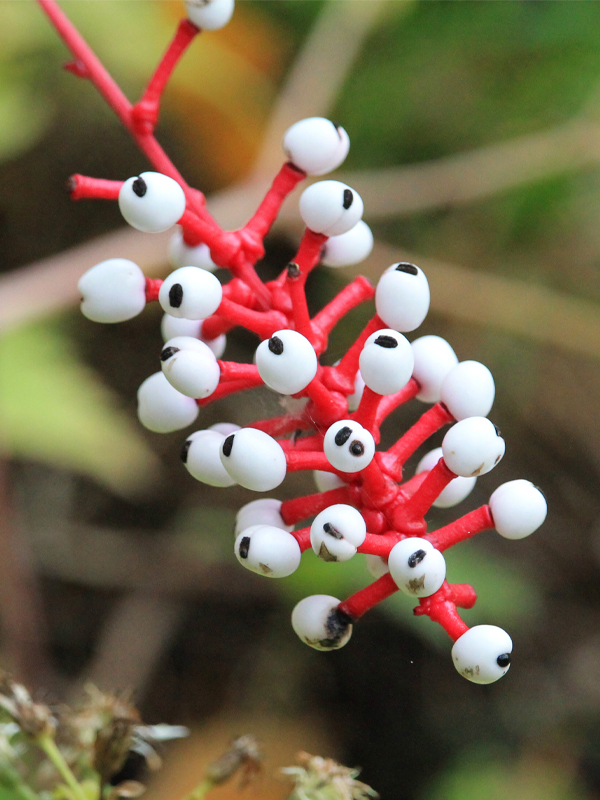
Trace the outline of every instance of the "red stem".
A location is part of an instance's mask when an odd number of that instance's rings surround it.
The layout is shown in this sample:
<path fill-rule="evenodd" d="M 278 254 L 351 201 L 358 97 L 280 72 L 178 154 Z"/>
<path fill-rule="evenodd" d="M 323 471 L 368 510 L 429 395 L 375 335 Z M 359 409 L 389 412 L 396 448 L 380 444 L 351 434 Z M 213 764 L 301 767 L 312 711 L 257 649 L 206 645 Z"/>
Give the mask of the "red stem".
<path fill-rule="evenodd" d="M 306 300 L 305 281 L 297 264 L 293 262 L 288 266 L 287 275 L 286 286 L 292 305 L 292 316 L 294 329 L 308 339 L 314 347 L 315 339 Z"/>
<path fill-rule="evenodd" d="M 399 406 L 412 399 L 419 393 L 420 387 L 415 379 L 412 377 L 405 387 L 396 393 L 389 395 L 383 397 L 379 406 L 376 422 L 379 426 L 389 414 Z"/>
<path fill-rule="evenodd" d="M 308 527 L 296 531 L 292 531 L 291 534 L 297 541 L 300 547 L 301 552 L 305 552 L 307 550 L 311 548 L 310 531 L 312 530 Z M 291 522 L 286 524 L 292 524 Z"/>
<path fill-rule="evenodd" d="M 217 362 L 221 371 L 221 381 L 246 381 L 250 380 L 254 383 L 257 380 L 259 384 L 263 382 L 258 372 L 256 365 L 233 362 L 219 361 Z"/>
<path fill-rule="evenodd" d="M 399 590 L 390 575 L 391 574 L 387 573 L 370 585 L 361 590 L 343 602 L 338 606 L 339 610 L 347 614 L 354 620 L 358 619 L 365 613 L 376 605 Z"/>
<path fill-rule="evenodd" d="M 361 471 L 360 475 L 362 479 L 361 498 L 367 501 L 368 505 L 379 509 L 384 506 L 394 501 L 398 496 L 399 490 L 396 484 L 383 473 L 378 463 L 377 454 L 369 465 Z"/>
<path fill-rule="evenodd" d="M 261 239 L 268 233 L 278 214 L 285 199 L 296 186 L 305 178 L 306 174 L 298 169 L 290 163 L 285 163 L 280 170 L 256 212 L 246 225 L 244 230 L 250 230 L 257 234 Z"/>
<path fill-rule="evenodd" d="M 158 299 L 160 289 L 163 283 L 163 279 L 153 279 L 146 277 L 146 303 L 151 302 L 159 300 Z"/>
<path fill-rule="evenodd" d="M 365 327 L 358 338 L 345 354 L 338 365 L 332 369 L 332 373 L 347 382 L 351 381 L 352 388 L 350 394 L 354 391 L 354 382 L 358 369 L 359 358 L 367 338 L 376 331 L 385 327 L 381 319 L 376 315 Z"/>
<path fill-rule="evenodd" d="M 285 452 L 288 472 L 304 470 L 316 470 L 336 472 L 331 466 L 323 452 L 298 451 L 294 450 Z"/>
<path fill-rule="evenodd" d="M 404 513 L 408 519 L 422 519 L 433 503 L 446 486 L 457 476 L 447 466 L 443 458 L 440 458 L 436 465 L 431 469 L 419 487 L 412 496 L 405 504 L 403 508 Z"/>
<path fill-rule="evenodd" d="M 124 182 L 93 178 L 75 173 L 69 178 L 68 187 L 70 198 L 74 201 L 91 198 L 95 199 L 118 200 L 119 194 Z"/>
<path fill-rule="evenodd" d="M 373 297 L 375 291 L 369 280 L 362 276 L 360 276 L 344 287 L 335 298 L 322 309 L 312 320 L 312 324 L 322 334 L 328 334 L 342 317 L 359 304 Z"/>
<path fill-rule="evenodd" d="M 309 517 L 317 514 L 332 505 L 339 504 L 348 504 L 348 493 L 345 486 L 325 492 L 321 492 L 310 495 L 283 501 L 280 509 L 280 513 L 286 525 L 291 525 Z"/>
<path fill-rule="evenodd" d="M 201 400 L 197 400 L 198 405 L 202 407 L 210 404 L 215 401 L 223 398 L 231 394 L 258 387 L 264 385 L 259 375 L 256 380 L 247 379 L 243 380 L 220 383 L 211 396 Z"/>
<path fill-rule="evenodd" d="M 371 555 L 376 555 L 387 559 L 391 550 L 403 537 L 400 535 L 380 535 L 367 533 L 364 543 L 358 547 L 358 552 Z"/>
<path fill-rule="evenodd" d="M 426 598 L 420 598 L 420 605 L 414 609 L 415 616 L 427 615 L 434 621 L 440 624 L 446 631 L 451 639 L 455 641 L 468 630 L 468 627 L 460 617 L 456 609 L 455 593 L 452 586 L 445 581 L 441 588 L 434 594 Z M 459 585 L 458 597 L 462 599 L 465 595 L 464 589 L 466 585 Z"/>
<path fill-rule="evenodd" d="M 379 407 L 384 397 L 371 389 L 367 386 L 365 386 L 358 408 L 350 417 L 368 430 L 374 437 L 377 445 L 379 441 L 379 429 L 377 423 Z"/>
<path fill-rule="evenodd" d="M 425 412 L 422 416 L 388 451 L 386 455 L 391 467 L 399 470 L 408 458 L 432 435 L 444 425 L 455 420 L 443 404 L 438 403 Z"/>
<path fill-rule="evenodd" d="M 251 427 L 265 432 L 274 437 L 281 436 L 299 430 L 304 430 L 311 429 L 311 424 L 303 417 L 298 417 L 287 414 L 282 416 L 254 422 L 250 423 L 247 427 Z"/>
<path fill-rule="evenodd" d="M 240 325 L 254 332 L 262 339 L 266 339 L 271 337 L 275 331 L 287 327 L 287 322 L 284 315 L 275 311 L 266 312 L 256 311 L 223 298 L 218 310 L 218 314 L 223 318 L 236 325 Z"/>
<path fill-rule="evenodd" d="M 302 275 L 302 284 L 304 285 L 306 279 L 310 273 L 319 262 L 322 249 L 328 238 L 325 234 L 314 232 L 307 228 L 304 233 L 296 256 L 293 260 L 300 268 Z"/>
<path fill-rule="evenodd" d="M 484 505 L 447 525 L 433 532 L 427 534 L 424 538 L 428 539 L 438 550 L 442 551 L 461 541 L 463 541 L 485 530 L 494 528 L 494 524 L 489 505 Z"/>

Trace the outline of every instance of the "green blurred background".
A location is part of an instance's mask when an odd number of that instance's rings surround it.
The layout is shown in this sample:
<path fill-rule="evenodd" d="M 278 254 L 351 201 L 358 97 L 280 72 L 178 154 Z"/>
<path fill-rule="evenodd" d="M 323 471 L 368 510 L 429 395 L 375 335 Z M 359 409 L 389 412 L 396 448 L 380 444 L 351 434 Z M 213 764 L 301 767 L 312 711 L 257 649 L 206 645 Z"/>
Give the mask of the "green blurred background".
<path fill-rule="evenodd" d="M 291 121 L 319 113 L 345 126 L 353 146 L 339 176 L 361 192 L 378 245 L 363 269 L 315 271 L 309 286 L 311 307 L 320 308 L 354 274 L 363 271 L 373 279 L 391 262 L 407 255 L 424 268 L 432 287 L 432 311 L 417 335 L 434 332 L 448 339 L 461 359 L 483 360 L 496 377 L 497 399 L 491 416 L 507 440 L 507 456 L 461 506 L 431 514 L 432 529 L 477 506 L 502 482 L 523 476 L 541 487 L 549 500 L 549 520 L 531 539 L 511 543 L 490 532 L 448 554 L 450 580 L 473 583 L 480 600 L 464 619 L 507 627 L 515 643 L 514 665 L 505 679 L 487 688 L 465 683 L 452 668 L 447 639 L 425 618 L 414 620 L 409 599 L 393 597 L 361 622 L 345 650 L 325 655 L 302 647 L 288 623 L 293 604 L 308 593 L 347 595 L 369 581 L 361 556 L 343 565 L 321 563 L 309 553 L 295 576 L 274 583 L 242 571 L 233 557 L 231 535 L 236 508 L 256 497 L 244 489 L 216 490 L 193 482 L 177 457 L 184 434 L 155 436 L 136 423 L 135 392 L 158 365 L 160 315 L 155 308 L 120 326 L 100 326 L 83 319 L 76 307 L 75 276 L 116 253 L 114 236 L 123 226 L 116 204 L 70 201 L 63 186 L 73 172 L 122 181 L 148 166 L 90 84 L 59 69 L 69 56 L 39 8 L 28 0 L 2 0 L 0 18 L 0 661 L 52 703 L 74 698 L 88 679 L 109 690 L 133 688 L 145 720 L 189 724 L 195 732 L 189 743 L 167 754 L 172 763 L 151 791 L 156 798 L 178 798 L 228 737 L 248 730 L 262 737 L 268 757 L 265 774 L 248 796 L 281 798 L 286 792 L 270 775 L 300 748 L 364 767 L 363 777 L 387 800 L 448 800 L 485 797 L 556 800 L 600 797 L 600 275 L 600 4 L 591 2 L 411 2 L 367 0 L 240 2 L 230 26 L 197 40 L 178 68 L 164 99 L 158 137 L 188 180 L 206 192 L 224 225 L 242 222 L 282 161 L 277 143 Z M 68 0 L 62 4 L 131 99 L 138 97 L 183 11 L 175 0 Z M 203 410 L 198 428 L 224 420 L 242 423 L 278 411 L 272 394 L 256 391 Z M 293 199 L 269 240 L 262 275 L 274 276 L 293 254 L 299 228 Z M 168 271 L 162 236 L 145 246 L 136 233 L 126 245 L 154 275 Z M 333 335 L 327 363 L 342 355 L 372 307 L 356 310 Z M 424 409 L 416 402 L 386 423 L 382 445 L 393 442 Z M 250 361 L 256 341 L 243 331 L 231 334 L 225 358 Z M 281 499 L 312 491 L 311 479 L 295 475 L 276 493 Z"/>

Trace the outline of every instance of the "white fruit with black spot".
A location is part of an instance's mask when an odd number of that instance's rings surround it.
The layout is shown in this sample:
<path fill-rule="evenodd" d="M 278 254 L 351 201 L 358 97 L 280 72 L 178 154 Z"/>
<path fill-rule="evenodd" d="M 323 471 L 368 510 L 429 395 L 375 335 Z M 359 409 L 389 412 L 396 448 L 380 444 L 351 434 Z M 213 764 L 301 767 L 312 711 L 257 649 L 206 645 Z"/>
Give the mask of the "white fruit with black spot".
<path fill-rule="evenodd" d="M 505 538 L 515 540 L 527 537 L 539 528 L 546 518 L 547 510 L 547 503 L 541 491 L 528 480 L 518 479 L 503 484 L 497 488 L 491 496 L 489 503 L 495 527 L 498 533 Z"/>
<path fill-rule="evenodd" d="M 411 345 L 413 351 L 414 361 L 413 378 L 419 383 L 420 389 L 417 399 L 426 403 L 436 403 L 440 401 L 442 383 L 448 374 L 458 363 L 458 358 L 449 343 L 441 337 L 434 335 L 426 335 L 414 340 Z"/>
<path fill-rule="evenodd" d="M 343 128 L 322 117 L 310 117 L 297 122 L 290 127 L 284 135 L 282 144 L 285 155 L 292 164 L 309 175 L 323 175 L 336 169 L 345 159 L 348 153 L 350 144 L 348 135 Z"/>
<path fill-rule="evenodd" d="M 221 423 L 216 423 L 211 426 L 209 426 L 208 430 L 213 430 L 223 434 L 225 437 L 241 429 L 241 426 L 233 423 L 223 422 L 219 422 Z"/>
<path fill-rule="evenodd" d="M 495 398 L 495 385 L 493 377 L 489 369 L 478 361 L 463 361 L 456 366 L 446 375 L 441 388 L 441 400 L 453 416 L 458 421 L 472 417 L 486 417 L 491 409 Z"/>
<path fill-rule="evenodd" d="M 365 383 L 371 390 L 380 395 L 391 395 L 401 390 L 409 381 L 413 372 L 414 360 L 412 348 L 406 337 L 392 329 L 382 329 L 368 336 L 359 358 L 360 373 Z"/>
<path fill-rule="evenodd" d="M 216 276 L 206 270 L 191 266 L 186 266 L 176 270 L 169 275 L 160 287 L 158 299 L 163 311 L 172 316 L 192 320 L 203 320 L 217 311 L 222 299 L 222 286 Z"/>
<path fill-rule="evenodd" d="M 299 567 L 301 559 L 301 551 L 297 541 L 292 534 L 277 527 L 265 525 L 255 525 L 240 532 L 236 538 L 234 548 L 235 555 L 240 563 L 252 572 L 272 578 L 280 578 L 289 576 Z"/>
<path fill-rule="evenodd" d="M 316 352 L 308 339 L 298 332 L 291 330 L 278 330 L 270 338 L 263 341 L 256 350 L 256 363 L 260 376 L 266 385 L 278 392 L 285 395 L 295 394 L 303 390 L 313 379 L 317 373 L 318 363 Z"/>
<path fill-rule="evenodd" d="M 185 0 L 186 11 L 188 19 L 195 25 L 202 30 L 215 30 L 220 29 L 226 25 L 231 19 L 234 9 L 234 0 Z"/>
<path fill-rule="evenodd" d="M 429 541 L 415 537 L 410 537 L 397 543 L 390 552 L 388 560 L 388 565 L 391 576 L 398 587 L 404 594 L 414 597 L 427 597 L 435 593 L 443 584 L 446 574 L 446 565 L 444 557 Z"/>
<path fill-rule="evenodd" d="M 467 477 L 475 477 L 485 474 L 493 469 L 505 454 L 505 443 L 497 428 L 489 419 L 482 417 L 471 417 L 454 424 L 444 437 L 442 444 L 443 457 L 448 468 L 458 476 Z"/>
<path fill-rule="evenodd" d="M 78 282 L 78 290 L 82 297 L 81 311 L 90 320 L 102 323 L 115 323 L 128 320 L 138 315 L 146 306 L 146 279 L 141 269 L 134 262 L 124 259 L 116 258 L 104 261 L 96 265 L 83 274 Z"/>
<path fill-rule="evenodd" d="M 348 642 L 352 633 L 352 623 L 350 618 L 338 609 L 340 602 L 336 597 L 325 595 L 314 595 L 305 598 L 296 605 L 292 613 L 292 627 L 302 641 L 315 649 L 322 651 L 327 651 L 340 648 Z"/>
<path fill-rule="evenodd" d="M 375 443 L 372 434 L 354 420 L 342 420 L 333 424 L 326 432 L 323 443 L 323 447 L 326 458 L 333 467 L 341 472 L 352 473 L 358 472 L 369 465 L 375 455 Z"/>
<path fill-rule="evenodd" d="M 237 512 L 235 530 L 236 535 L 245 529 L 255 525 L 267 525 L 291 532 L 295 526 L 285 524 L 281 515 L 281 508 L 282 502 L 274 498 L 261 498 L 246 504 Z"/>
<path fill-rule="evenodd" d="M 152 431 L 159 433 L 165 433 L 183 429 L 195 421 L 200 411 L 195 400 L 180 393 L 169 383 L 162 372 L 157 372 L 145 380 L 138 389 L 138 416 L 143 426 Z"/>
<path fill-rule="evenodd" d="M 479 625 L 469 629 L 457 639 L 452 649 L 452 657 L 455 668 L 466 679 L 477 684 L 490 684 L 504 676 L 510 667 L 513 644 L 509 635 L 501 628 L 491 625 Z"/>
<path fill-rule="evenodd" d="M 219 267 L 212 260 L 209 247 L 204 243 L 199 244 L 194 246 L 190 246 L 185 243 L 181 229 L 178 229 L 173 235 L 169 243 L 168 252 L 169 263 L 175 269 L 187 266 L 192 266 L 204 269 L 210 272 L 214 272 Z"/>
<path fill-rule="evenodd" d="M 313 473 L 315 484 L 319 492 L 325 492 L 344 487 L 347 485 L 339 476 L 334 473 L 318 470 L 314 470 Z"/>
<path fill-rule="evenodd" d="M 310 532 L 311 545 L 314 552 L 324 561 L 347 561 L 355 555 L 359 546 L 363 544 L 366 537 L 366 523 L 358 510 L 351 506 L 344 504 L 335 504 L 320 512 L 313 522 Z"/>
<path fill-rule="evenodd" d="M 357 224 L 344 234 L 330 237 L 325 244 L 321 256 L 321 264 L 331 268 L 341 268 L 359 263 L 366 259 L 372 251 L 374 242 L 372 231 L 362 219 Z"/>
<path fill-rule="evenodd" d="M 348 186 L 340 182 L 329 180 L 315 183 L 305 189 L 300 198 L 299 205 L 300 213 L 305 224 L 312 231 L 330 236 L 340 235 L 348 231 L 360 221 L 364 208 L 362 200 L 358 194 Z"/>
<path fill-rule="evenodd" d="M 144 172 L 125 181 L 120 190 L 118 198 L 118 202 L 121 213 L 128 224 L 141 231 L 149 233 L 156 233 L 165 231 L 177 223 L 184 213 L 186 206 L 185 195 L 180 185 L 170 177 L 156 172 Z"/>
<path fill-rule="evenodd" d="M 476 483 L 477 477 L 459 477 L 453 479 L 442 491 L 433 503 L 433 507 L 444 508 L 449 508 L 454 506 L 463 501 L 472 491 Z M 416 469 L 416 474 L 431 470 L 439 461 L 444 455 L 441 447 L 433 450 L 426 454 L 419 462 Z"/>
<path fill-rule="evenodd" d="M 170 384 L 184 395 L 196 399 L 203 399 L 211 395 L 218 386 L 220 378 L 220 369 L 212 350 L 205 344 L 197 339 L 182 336 L 174 338 L 166 342 L 161 353 L 162 370 Z"/>
<path fill-rule="evenodd" d="M 227 338 L 225 334 L 221 334 L 217 338 L 210 340 L 203 338 L 202 333 L 202 328 L 203 320 L 189 320 L 182 318 L 177 318 L 165 313 L 161 322 L 161 333 L 162 337 L 165 342 L 173 338 L 181 336 L 191 337 L 199 339 L 205 343 L 211 350 L 217 359 L 221 358 L 225 350 Z"/>
<path fill-rule="evenodd" d="M 400 262 L 390 266 L 382 275 L 376 288 L 375 301 L 378 315 L 388 327 L 401 332 L 409 332 L 416 329 L 421 325 L 429 310 L 430 296 L 428 281 L 421 269 L 415 265 L 407 262 Z"/>
<path fill-rule="evenodd" d="M 220 458 L 225 468 L 232 478 L 243 487 L 255 491 L 270 491 L 282 483 L 286 474 L 286 462 L 285 453 L 277 441 L 267 434 L 256 429 L 248 428 L 243 428 L 236 432 L 226 437 L 221 448 Z"/>
<path fill-rule="evenodd" d="M 212 430 L 202 430 L 191 434 L 183 444 L 181 452 L 181 459 L 190 475 L 199 481 L 208 485 L 218 487 L 227 487 L 235 485 L 235 481 L 230 476 L 224 468 L 220 459 L 220 450 L 225 437 L 222 433 Z"/>

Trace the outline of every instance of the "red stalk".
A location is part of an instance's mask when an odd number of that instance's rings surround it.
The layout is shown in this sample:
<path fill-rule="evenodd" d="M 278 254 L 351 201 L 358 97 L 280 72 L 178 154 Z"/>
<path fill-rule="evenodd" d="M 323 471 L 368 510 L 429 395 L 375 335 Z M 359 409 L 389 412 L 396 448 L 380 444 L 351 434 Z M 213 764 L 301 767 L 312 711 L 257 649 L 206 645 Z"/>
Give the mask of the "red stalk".
<path fill-rule="evenodd" d="M 338 606 L 339 610 L 347 614 L 354 620 L 358 619 L 365 613 L 379 603 L 399 590 L 388 572 L 373 583 L 344 601 Z"/>
<path fill-rule="evenodd" d="M 309 517 L 319 513 L 333 504 L 348 503 L 348 493 L 345 486 L 325 492 L 321 492 L 310 495 L 283 501 L 280 509 L 280 513 L 286 525 L 291 525 Z"/>
<path fill-rule="evenodd" d="M 424 538 L 428 539 L 438 550 L 443 551 L 457 543 L 465 540 L 485 530 L 494 528 L 494 524 L 489 505 L 484 505 L 447 525 L 433 532 L 427 534 Z"/>

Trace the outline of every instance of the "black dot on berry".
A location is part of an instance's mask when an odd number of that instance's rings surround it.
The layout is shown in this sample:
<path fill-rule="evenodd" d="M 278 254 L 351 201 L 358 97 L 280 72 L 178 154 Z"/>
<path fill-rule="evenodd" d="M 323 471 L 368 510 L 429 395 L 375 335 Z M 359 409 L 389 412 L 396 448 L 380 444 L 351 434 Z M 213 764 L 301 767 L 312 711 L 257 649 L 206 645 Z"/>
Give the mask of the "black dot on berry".
<path fill-rule="evenodd" d="M 331 523 L 324 523 L 323 528 L 324 532 L 330 535 L 334 538 L 338 540 L 344 539 L 342 535 Z"/>
<path fill-rule="evenodd" d="M 281 355 L 284 350 L 284 345 L 281 339 L 276 336 L 274 336 L 269 339 L 268 348 L 273 354 L 277 355 Z"/>
<path fill-rule="evenodd" d="M 347 210 L 352 205 L 354 197 L 353 192 L 349 189 L 345 189 L 343 195 L 343 208 Z"/>
<path fill-rule="evenodd" d="M 296 279 L 300 277 L 301 273 L 300 268 L 298 264 L 294 262 L 290 262 L 287 267 L 287 274 L 288 278 L 292 279 Z"/>
<path fill-rule="evenodd" d="M 174 283 L 169 292 L 169 300 L 170 306 L 174 308 L 178 308 L 181 306 L 183 298 L 183 286 L 179 283 Z"/>
<path fill-rule="evenodd" d="M 356 457 L 363 456 L 365 448 L 363 443 L 358 440 L 354 440 L 350 445 L 349 450 L 352 455 Z"/>
<path fill-rule="evenodd" d="M 164 362 L 171 358 L 175 353 L 179 352 L 180 348 L 169 346 L 162 350 L 160 358 L 162 362 Z"/>
<path fill-rule="evenodd" d="M 511 656 L 508 652 L 497 657 L 497 661 L 498 665 L 502 668 L 508 667 L 511 662 Z"/>
<path fill-rule="evenodd" d="M 347 426 L 343 427 L 336 433 L 334 441 L 337 446 L 341 446 L 347 442 L 352 433 L 352 429 Z"/>
<path fill-rule="evenodd" d="M 248 557 L 249 549 L 251 540 L 249 536 L 244 536 L 241 540 L 239 548 L 239 552 L 240 558 L 245 559 Z"/>
<path fill-rule="evenodd" d="M 144 197 L 147 191 L 147 185 L 145 181 L 142 177 L 137 177 L 132 184 L 132 189 L 136 196 L 140 197 Z"/>
<path fill-rule="evenodd" d="M 407 274 L 416 275 L 418 274 L 418 268 L 414 264 L 406 262 L 401 262 L 396 265 L 396 271 L 406 272 Z"/>
<path fill-rule="evenodd" d="M 226 437 L 223 443 L 222 448 L 223 455 L 226 457 L 230 456 L 232 450 L 234 439 L 235 434 L 231 434 Z"/>
<path fill-rule="evenodd" d="M 374 344 L 378 345 L 385 348 L 396 348 L 398 345 L 398 340 L 392 336 L 388 335 L 381 335 L 375 339 Z"/>
<path fill-rule="evenodd" d="M 420 549 L 409 556 L 408 561 L 408 565 L 410 568 L 414 568 L 424 559 L 426 555 L 426 550 Z"/>
<path fill-rule="evenodd" d="M 187 463 L 188 453 L 192 443 L 192 439 L 187 439 L 184 443 L 181 450 L 180 455 L 181 460 L 184 464 Z"/>

